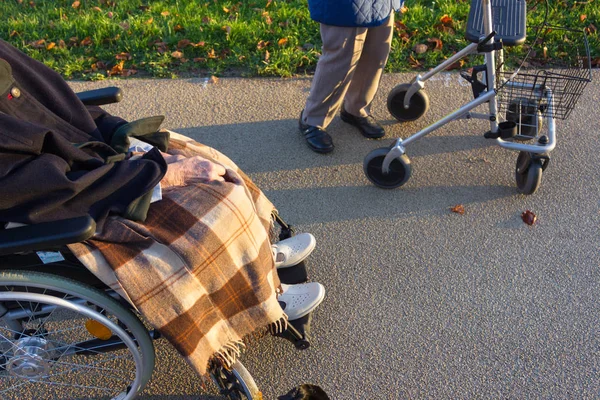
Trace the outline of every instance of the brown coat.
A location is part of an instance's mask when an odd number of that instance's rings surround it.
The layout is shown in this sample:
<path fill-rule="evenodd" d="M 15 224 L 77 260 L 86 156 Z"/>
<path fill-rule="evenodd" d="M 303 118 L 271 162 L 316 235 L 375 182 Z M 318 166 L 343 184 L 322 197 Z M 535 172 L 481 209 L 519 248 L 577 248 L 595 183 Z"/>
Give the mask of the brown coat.
<path fill-rule="evenodd" d="M 26 223 L 49 221 L 89 214 L 100 222 L 111 212 L 128 216 L 136 215 L 138 219 L 144 219 L 149 205 L 149 193 L 166 172 L 166 164 L 158 151 L 149 152 L 142 159 L 134 160 L 125 159 L 109 146 L 112 134 L 127 121 L 109 115 L 97 107 L 85 107 L 60 75 L 0 40 L 0 223 L 8 221 Z"/>

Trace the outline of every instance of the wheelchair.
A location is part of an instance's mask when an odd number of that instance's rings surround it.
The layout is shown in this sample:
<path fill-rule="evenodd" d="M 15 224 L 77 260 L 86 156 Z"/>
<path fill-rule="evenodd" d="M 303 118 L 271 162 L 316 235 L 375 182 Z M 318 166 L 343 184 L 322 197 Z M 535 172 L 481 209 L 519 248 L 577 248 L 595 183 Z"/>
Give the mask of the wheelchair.
<path fill-rule="evenodd" d="M 63 398 L 68 399 L 87 398 L 121 400 L 132 400 L 140 393 L 151 378 L 155 362 L 155 353 L 153 341 L 161 337 L 159 332 L 149 327 L 133 306 L 86 269 L 68 249 L 66 245 L 90 239 L 95 231 L 96 223 L 89 215 L 76 218 L 17 227 L 7 229 L 0 223 L 0 398 L 8 400 Z M 249 372 L 238 360 L 230 370 L 216 361 L 209 366 L 209 374 L 222 395 L 233 400 L 249 400 L 262 399 L 262 395 Z M 279 335 L 295 344 L 298 349 L 307 349 L 310 345 L 307 335 L 311 314 L 301 319 L 289 322 L 287 330 Z M 111 87 L 78 94 L 79 98 L 87 105 L 102 105 L 120 101 L 122 97 L 121 89 Z M 284 283 L 298 283 L 306 279 L 306 267 L 302 264 L 286 272 L 289 276 L 281 278 Z M 279 236 L 282 240 L 294 234 L 293 229 L 276 216 L 281 229 Z"/>

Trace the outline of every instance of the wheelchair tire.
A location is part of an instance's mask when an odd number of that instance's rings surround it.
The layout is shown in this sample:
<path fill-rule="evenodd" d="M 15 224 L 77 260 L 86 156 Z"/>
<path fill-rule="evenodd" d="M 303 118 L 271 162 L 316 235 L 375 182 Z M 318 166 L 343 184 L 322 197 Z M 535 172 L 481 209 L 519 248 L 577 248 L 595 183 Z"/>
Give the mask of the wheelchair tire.
<path fill-rule="evenodd" d="M 82 283 L 53 274 L 28 271 L 0 271 L 0 297 L 5 300 L 0 302 L 0 360 L 4 361 L 0 368 L 0 399 L 72 398 L 93 397 L 127 400 L 134 399 L 151 378 L 155 359 L 154 346 L 147 330 L 137 316 L 130 310 L 104 292 Z M 7 296 L 21 296 L 22 300 L 6 300 Z M 124 368 L 134 367 L 133 372 Z M 69 328 L 60 325 L 68 323 Z"/>
<path fill-rule="evenodd" d="M 210 374 L 214 382 L 219 389 L 221 394 L 232 400 L 262 400 L 263 397 L 251 375 L 238 359 L 231 370 L 227 370 L 226 368 L 214 365 L 211 367 Z"/>

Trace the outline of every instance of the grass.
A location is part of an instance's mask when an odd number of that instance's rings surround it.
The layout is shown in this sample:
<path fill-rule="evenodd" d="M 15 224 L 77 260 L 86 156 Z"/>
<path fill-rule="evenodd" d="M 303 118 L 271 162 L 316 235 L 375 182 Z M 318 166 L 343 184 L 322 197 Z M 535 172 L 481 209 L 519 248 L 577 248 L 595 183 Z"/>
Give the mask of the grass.
<path fill-rule="evenodd" d="M 109 76 L 149 75 L 156 77 L 172 77 L 191 74 L 205 76 L 215 75 L 270 76 L 286 77 L 312 72 L 317 62 L 321 45 L 318 24 L 310 20 L 306 0 L 247 0 L 243 1 L 197 0 L 138 1 L 134 0 L 53 0 L 5 0 L 0 3 L 0 37 L 59 72 L 66 78 L 103 79 Z M 392 53 L 387 66 L 388 72 L 430 68 L 465 46 L 464 31 L 470 3 L 463 0 L 407 0 L 407 10 L 395 31 Z M 587 30 L 593 58 L 597 66 L 600 59 L 600 39 L 595 27 L 600 25 L 600 1 L 550 0 L 549 23 Z M 528 24 L 538 24 L 543 20 L 544 6 L 539 4 L 528 12 Z M 547 46 L 551 49 L 564 43 L 560 37 L 553 37 Z M 518 59 L 522 54 L 523 49 L 515 49 L 512 54 Z M 420 44 L 425 51 L 417 54 L 415 46 Z"/>

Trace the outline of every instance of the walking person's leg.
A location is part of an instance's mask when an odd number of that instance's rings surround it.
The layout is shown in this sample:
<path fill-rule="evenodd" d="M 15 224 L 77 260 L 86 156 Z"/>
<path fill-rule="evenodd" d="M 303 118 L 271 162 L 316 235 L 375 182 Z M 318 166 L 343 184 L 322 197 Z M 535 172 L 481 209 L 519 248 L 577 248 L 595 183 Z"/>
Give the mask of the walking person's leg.
<path fill-rule="evenodd" d="M 321 24 L 321 35 L 323 43 L 322 54 L 318 62 L 308 98 L 300 119 L 300 128 L 305 137 L 310 148 L 318 152 L 329 152 L 333 150 L 333 142 L 325 130 L 339 109 L 355 72 L 366 37 L 367 28 L 360 28 L 338 27 Z"/>
<path fill-rule="evenodd" d="M 365 136 L 375 138 L 384 136 L 384 130 L 370 115 L 370 106 L 377 92 L 379 85 L 390 51 L 393 34 L 394 18 L 393 12 L 383 25 L 368 29 L 363 49 L 353 78 L 344 99 L 342 114 L 342 119 L 358 127 Z"/>

